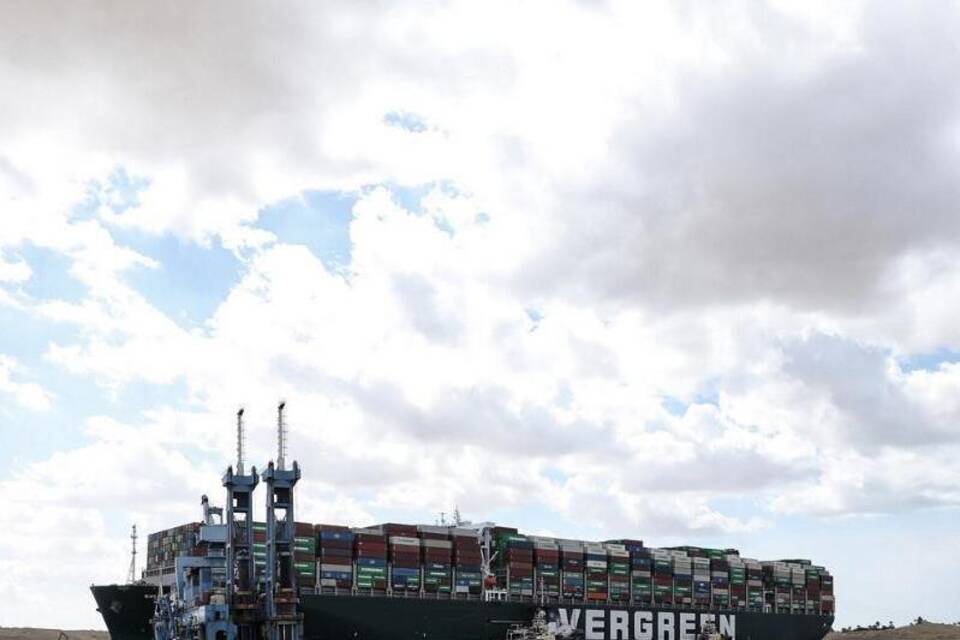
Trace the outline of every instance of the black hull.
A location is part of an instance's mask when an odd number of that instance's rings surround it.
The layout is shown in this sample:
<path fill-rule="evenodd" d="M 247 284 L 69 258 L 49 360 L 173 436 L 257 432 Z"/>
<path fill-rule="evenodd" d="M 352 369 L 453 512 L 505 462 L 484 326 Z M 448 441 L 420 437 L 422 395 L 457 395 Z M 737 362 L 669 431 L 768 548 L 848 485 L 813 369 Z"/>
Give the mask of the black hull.
<path fill-rule="evenodd" d="M 304 613 L 304 631 L 306 640 L 413 640 L 503 640 L 512 623 L 529 623 L 538 607 L 530 603 L 419 599 L 415 598 L 384 598 L 357 596 L 307 595 L 301 597 Z M 574 640 L 683 640 L 694 637 L 690 632 L 699 626 L 701 616 L 710 617 L 736 640 L 820 640 L 829 632 L 833 622 L 833 616 L 754 613 L 742 611 L 701 611 L 647 607 L 573 604 L 545 607 L 552 623 L 559 624 L 558 638 Z"/>
<path fill-rule="evenodd" d="M 150 621 L 154 614 L 155 599 L 157 592 L 157 586 L 137 584 L 128 585 L 92 585 L 91 591 L 109 632 L 112 640 L 139 640 L 152 639 L 153 635 Z"/>
<path fill-rule="evenodd" d="M 331 595 L 302 595 L 305 640 L 504 640 L 511 624 L 529 623 L 538 607 L 529 603 Z M 732 633 L 734 640 L 820 640 L 830 631 L 833 616 L 769 614 L 740 611 L 698 611 L 679 609 L 578 604 L 545 606 L 551 623 L 558 625 L 558 640 L 687 640 L 689 631 L 698 626 L 702 616 L 710 616 Z M 151 625 L 156 587 L 145 585 L 111 585 L 90 587 L 113 640 L 152 640 Z"/>

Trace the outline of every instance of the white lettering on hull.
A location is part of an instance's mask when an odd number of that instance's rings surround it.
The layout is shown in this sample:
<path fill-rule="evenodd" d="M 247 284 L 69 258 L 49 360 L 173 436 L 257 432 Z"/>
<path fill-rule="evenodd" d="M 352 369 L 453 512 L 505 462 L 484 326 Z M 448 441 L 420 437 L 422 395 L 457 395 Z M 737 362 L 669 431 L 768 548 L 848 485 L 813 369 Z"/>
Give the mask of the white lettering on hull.
<path fill-rule="evenodd" d="M 703 630 L 709 621 L 726 638 L 736 640 L 736 614 L 726 614 L 683 612 L 589 608 L 558 607 L 550 612 L 550 626 L 559 640 L 565 640 L 579 635 L 586 640 L 695 640 L 698 630 Z"/>
<path fill-rule="evenodd" d="M 604 623 L 604 611 L 596 609 L 588 609 L 586 612 L 586 623 L 585 636 L 586 640 L 605 640 Z"/>
<path fill-rule="evenodd" d="M 736 615 L 727 615 L 719 614 L 719 629 L 720 633 L 731 638 L 736 638 L 735 624 L 736 620 Z"/>
<path fill-rule="evenodd" d="M 680 640 L 695 640 L 696 628 L 696 613 L 679 613 L 679 626 L 680 624 L 679 634 Z"/>
<path fill-rule="evenodd" d="M 676 640 L 676 635 L 674 626 L 675 622 L 675 617 L 673 613 L 667 612 L 658 612 L 658 619 L 657 640 Z"/>
<path fill-rule="evenodd" d="M 580 609 L 574 609 L 571 611 L 565 608 L 560 608 L 559 612 L 560 634 L 565 635 L 566 630 L 575 630 L 578 628 L 581 611 Z"/>
<path fill-rule="evenodd" d="M 634 615 L 634 640 L 653 640 L 653 633 L 654 629 L 653 618 L 653 613 L 649 611 L 636 611 Z"/>
<path fill-rule="evenodd" d="M 627 611 L 619 610 L 611 610 L 609 615 L 610 619 L 609 624 L 609 638 L 612 640 L 629 640 L 629 616 Z"/>

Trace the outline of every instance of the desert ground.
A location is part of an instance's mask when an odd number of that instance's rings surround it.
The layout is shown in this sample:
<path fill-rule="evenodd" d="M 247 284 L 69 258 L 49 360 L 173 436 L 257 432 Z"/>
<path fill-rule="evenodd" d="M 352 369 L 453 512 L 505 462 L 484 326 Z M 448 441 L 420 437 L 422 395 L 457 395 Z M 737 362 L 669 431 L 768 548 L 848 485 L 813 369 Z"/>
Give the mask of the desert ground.
<path fill-rule="evenodd" d="M 109 635 L 106 631 L 92 630 L 69 630 L 34 628 L 0 627 L 0 640 L 59 640 L 61 632 L 65 634 L 69 640 L 109 640 Z"/>
<path fill-rule="evenodd" d="M 845 633 L 833 633 L 827 636 L 827 640 L 960 640 L 960 626 L 928 623 L 888 630 L 851 632 Z"/>

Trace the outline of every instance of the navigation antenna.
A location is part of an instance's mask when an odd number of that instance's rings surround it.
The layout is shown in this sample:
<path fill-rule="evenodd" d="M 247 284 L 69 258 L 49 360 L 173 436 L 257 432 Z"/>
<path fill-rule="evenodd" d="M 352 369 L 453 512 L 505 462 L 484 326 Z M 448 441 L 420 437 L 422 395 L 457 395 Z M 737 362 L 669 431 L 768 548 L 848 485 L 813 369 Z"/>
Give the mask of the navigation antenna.
<path fill-rule="evenodd" d="M 132 550 L 127 582 L 130 584 L 136 582 L 136 545 L 137 535 L 136 524 L 133 524 L 130 538 L 132 542 Z"/>
<path fill-rule="evenodd" d="M 285 401 L 280 401 L 278 408 L 277 428 L 278 432 L 278 452 L 277 467 L 280 471 L 285 469 L 286 439 L 286 431 L 287 427 L 284 418 Z"/>
<path fill-rule="evenodd" d="M 245 435 L 243 421 L 244 408 L 241 407 L 237 413 L 237 475 L 244 475 L 244 461 L 243 448 Z"/>

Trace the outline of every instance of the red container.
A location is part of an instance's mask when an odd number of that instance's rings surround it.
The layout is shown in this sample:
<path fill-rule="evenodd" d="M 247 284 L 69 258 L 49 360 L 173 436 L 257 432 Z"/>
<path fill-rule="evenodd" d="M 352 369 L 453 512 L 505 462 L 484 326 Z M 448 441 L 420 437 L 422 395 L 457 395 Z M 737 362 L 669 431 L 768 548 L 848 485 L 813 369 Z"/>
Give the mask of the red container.
<path fill-rule="evenodd" d="M 386 544 L 387 540 L 386 536 L 378 534 L 366 533 L 357 533 L 355 539 L 358 543 L 373 543 Z"/>
<path fill-rule="evenodd" d="M 416 526 L 396 523 L 386 523 L 381 526 L 387 536 L 395 536 L 410 537 L 414 538 L 418 537 L 418 531 Z"/>
<path fill-rule="evenodd" d="M 318 545 L 322 548 L 331 549 L 352 549 L 352 545 L 350 541 L 346 540 L 331 540 L 320 540 Z"/>
<path fill-rule="evenodd" d="M 323 531 L 350 532 L 350 528 L 346 526 L 341 525 L 323 524 L 314 524 L 314 530 L 318 532 Z"/>
<path fill-rule="evenodd" d="M 423 539 L 438 540 L 449 540 L 449 535 L 445 534 L 436 533 L 430 532 L 419 532 L 419 538 Z"/>

